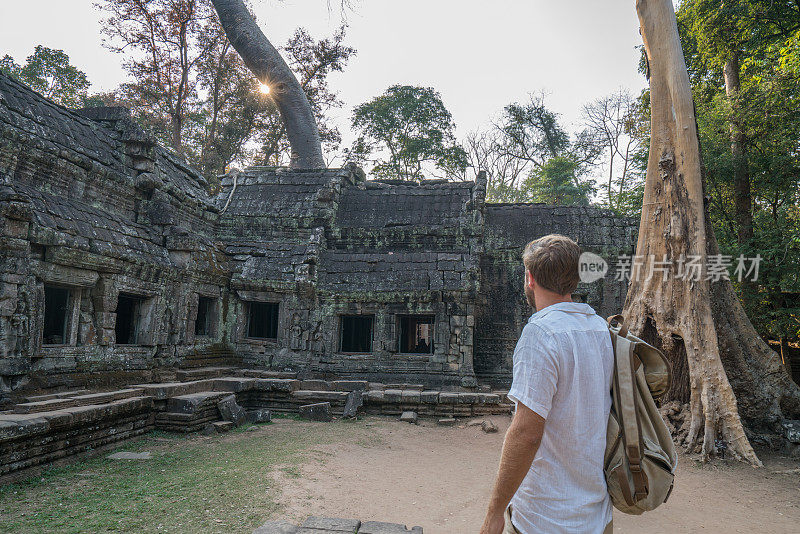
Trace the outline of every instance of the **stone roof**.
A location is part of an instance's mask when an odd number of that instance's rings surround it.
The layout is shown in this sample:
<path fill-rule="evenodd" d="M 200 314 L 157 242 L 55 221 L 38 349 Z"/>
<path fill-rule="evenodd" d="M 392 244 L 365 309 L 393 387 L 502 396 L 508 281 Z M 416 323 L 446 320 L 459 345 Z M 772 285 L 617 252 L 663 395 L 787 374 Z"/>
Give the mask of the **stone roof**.
<path fill-rule="evenodd" d="M 17 191 L 24 192 L 31 202 L 34 221 L 38 224 L 32 228 L 34 240 L 38 243 L 46 245 L 61 245 L 132 262 L 151 262 L 159 264 L 169 264 L 169 256 L 162 244 L 164 240 L 149 227 L 123 218 L 99 207 L 54 195 L 43 193 L 29 187 L 17 187 Z"/>
<path fill-rule="evenodd" d="M 435 290 L 455 291 L 468 289 L 471 278 L 470 270 L 477 271 L 476 257 L 465 254 L 422 252 L 355 253 L 343 251 L 327 251 L 321 253 L 319 284 L 320 289 L 341 293 L 358 292 L 411 292 Z"/>
<path fill-rule="evenodd" d="M 574 239 L 583 247 L 594 250 L 607 247 L 609 243 L 619 243 L 632 247 L 633 239 L 631 228 L 634 223 L 631 219 L 617 216 L 609 210 L 591 206 L 555 206 L 535 203 L 537 204 L 485 204 L 485 222 L 487 247 L 500 248 L 517 248 L 522 247 L 535 238 L 556 232 L 565 234 Z"/>
<path fill-rule="evenodd" d="M 59 167 L 51 167 L 49 171 L 62 176 L 51 176 L 48 182 L 55 186 L 62 185 L 64 189 L 56 192 L 66 194 L 74 176 L 84 176 L 89 172 L 99 174 L 130 186 L 131 172 L 123 143 L 128 139 L 153 145 L 159 178 L 163 183 L 162 189 L 182 200 L 191 199 L 196 203 L 210 206 L 210 200 L 205 189 L 207 184 L 204 178 L 179 157 L 149 139 L 132 121 L 128 111 L 121 108 L 90 108 L 78 111 L 70 110 L 48 100 L 12 78 L 0 73 L 0 128 L 5 139 L 16 139 L 22 145 L 30 146 L 60 158 Z M 103 196 L 104 188 L 87 188 L 86 195 L 101 192 L 94 200 L 109 200 Z M 36 172 L 46 172 L 47 166 L 36 165 Z M 0 175 L 4 170 L 4 166 L 13 162 L 0 162 Z"/>
<path fill-rule="evenodd" d="M 377 181 L 371 181 L 343 190 L 336 217 L 337 224 L 342 227 L 385 228 L 399 226 L 445 226 L 453 224 L 469 209 L 468 203 L 472 198 L 474 182 L 438 183 L 434 184 L 398 183 L 384 183 Z"/>

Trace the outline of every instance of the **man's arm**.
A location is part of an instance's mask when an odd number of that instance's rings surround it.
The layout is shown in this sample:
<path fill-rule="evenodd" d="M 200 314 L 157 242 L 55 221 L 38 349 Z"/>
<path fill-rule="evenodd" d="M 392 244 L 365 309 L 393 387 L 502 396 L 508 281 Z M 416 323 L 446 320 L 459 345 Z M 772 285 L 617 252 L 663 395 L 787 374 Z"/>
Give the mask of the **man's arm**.
<path fill-rule="evenodd" d="M 484 523 L 481 529 L 480 534 L 502 534 L 504 527 L 504 513 L 510 501 L 528 472 L 534 459 L 542 438 L 545 423 L 545 419 L 521 403 L 517 403 L 516 412 L 504 440 L 499 470 Z"/>

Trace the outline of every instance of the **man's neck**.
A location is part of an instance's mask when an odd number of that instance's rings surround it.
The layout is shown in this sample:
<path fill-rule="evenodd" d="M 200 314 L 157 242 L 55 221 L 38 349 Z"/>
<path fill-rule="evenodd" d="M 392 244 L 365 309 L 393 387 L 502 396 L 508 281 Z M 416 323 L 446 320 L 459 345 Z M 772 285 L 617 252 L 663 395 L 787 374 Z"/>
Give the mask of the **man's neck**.
<path fill-rule="evenodd" d="M 535 292 L 535 297 L 536 311 L 540 311 L 552 305 L 565 302 L 573 302 L 571 295 L 559 295 L 553 292 L 545 291 Z"/>

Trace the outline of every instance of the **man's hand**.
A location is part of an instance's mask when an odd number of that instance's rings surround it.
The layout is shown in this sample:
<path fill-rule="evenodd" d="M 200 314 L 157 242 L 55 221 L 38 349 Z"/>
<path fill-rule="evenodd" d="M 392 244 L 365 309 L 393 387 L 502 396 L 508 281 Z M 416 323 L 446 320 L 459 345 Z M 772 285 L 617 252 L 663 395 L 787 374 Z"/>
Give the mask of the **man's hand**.
<path fill-rule="evenodd" d="M 479 533 L 481 534 L 503 534 L 505 526 L 504 513 L 495 513 L 491 515 L 487 515 Z"/>
<path fill-rule="evenodd" d="M 502 534 L 504 527 L 504 514 L 507 507 L 529 470 L 536 454 L 544 431 L 545 419 L 522 404 L 518 403 L 515 415 L 505 437 L 499 470 L 485 520 L 481 530 L 481 534 Z"/>

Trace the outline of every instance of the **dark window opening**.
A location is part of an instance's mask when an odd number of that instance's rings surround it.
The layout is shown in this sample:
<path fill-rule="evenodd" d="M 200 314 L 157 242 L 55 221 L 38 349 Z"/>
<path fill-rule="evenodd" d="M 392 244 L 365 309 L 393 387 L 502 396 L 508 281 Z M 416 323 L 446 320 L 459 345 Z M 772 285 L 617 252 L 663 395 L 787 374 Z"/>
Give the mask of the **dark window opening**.
<path fill-rule="evenodd" d="M 195 335 L 200 336 L 209 336 L 214 334 L 214 311 L 215 299 L 201 296 L 198 299 L 197 313 L 195 323 Z"/>
<path fill-rule="evenodd" d="M 59 345 L 68 343 L 67 327 L 69 322 L 70 289 L 45 286 L 44 290 L 45 294 L 43 335 L 43 344 L 48 344 Z"/>
<path fill-rule="evenodd" d="M 115 331 L 117 344 L 136 344 L 137 340 L 139 316 L 141 306 L 143 299 L 135 296 L 119 294 L 116 313 L 116 322 Z"/>
<path fill-rule="evenodd" d="M 341 316 L 340 347 L 341 352 L 358 353 L 367 353 L 372 352 L 373 322 L 373 316 Z"/>
<path fill-rule="evenodd" d="M 434 316 L 404 316 L 400 318 L 400 353 L 423 354 L 430 354 L 434 352 L 433 340 L 434 320 Z"/>
<path fill-rule="evenodd" d="M 262 339 L 277 339 L 278 329 L 279 307 L 279 303 L 257 302 L 250 302 L 248 308 L 249 308 L 248 327 L 248 337 Z"/>

